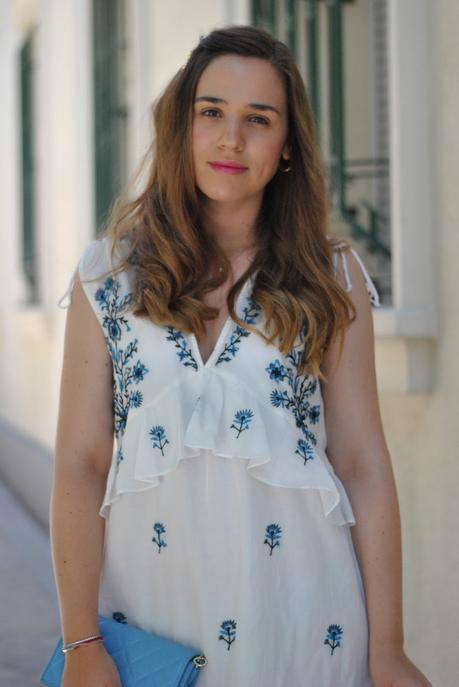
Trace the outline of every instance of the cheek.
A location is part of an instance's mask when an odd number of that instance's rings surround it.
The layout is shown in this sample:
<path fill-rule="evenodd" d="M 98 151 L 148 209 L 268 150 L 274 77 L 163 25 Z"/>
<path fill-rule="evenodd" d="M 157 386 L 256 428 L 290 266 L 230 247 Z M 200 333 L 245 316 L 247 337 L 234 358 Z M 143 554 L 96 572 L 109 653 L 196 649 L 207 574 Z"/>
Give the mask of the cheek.
<path fill-rule="evenodd" d="M 201 151 L 206 147 L 208 137 L 203 130 L 196 126 L 194 126 L 192 130 L 192 143 L 193 153 L 197 155 Z"/>
<path fill-rule="evenodd" d="M 263 148 L 263 153 L 262 157 L 263 163 L 266 167 L 276 167 L 278 163 L 283 147 L 283 142 L 278 140 L 274 140 L 269 142 L 265 142 L 265 146 Z"/>

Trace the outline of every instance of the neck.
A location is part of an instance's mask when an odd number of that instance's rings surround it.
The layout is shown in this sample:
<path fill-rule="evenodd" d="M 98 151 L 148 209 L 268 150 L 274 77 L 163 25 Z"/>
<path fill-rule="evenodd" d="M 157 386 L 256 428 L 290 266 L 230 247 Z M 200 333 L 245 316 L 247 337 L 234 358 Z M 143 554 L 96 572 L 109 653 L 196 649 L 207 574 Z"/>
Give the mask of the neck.
<path fill-rule="evenodd" d="M 208 199 L 201 207 L 200 219 L 201 225 L 206 233 L 214 238 L 230 260 L 235 259 L 242 253 L 255 249 L 257 244 L 256 227 L 256 222 L 260 206 L 253 202 L 239 203 L 218 203 Z"/>

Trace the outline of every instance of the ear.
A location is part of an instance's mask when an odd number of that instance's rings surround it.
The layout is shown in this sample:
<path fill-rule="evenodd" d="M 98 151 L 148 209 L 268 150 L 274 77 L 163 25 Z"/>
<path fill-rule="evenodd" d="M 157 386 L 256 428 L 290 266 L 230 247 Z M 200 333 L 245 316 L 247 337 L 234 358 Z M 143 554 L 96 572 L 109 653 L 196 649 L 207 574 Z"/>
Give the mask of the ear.
<path fill-rule="evenodd" d="M 283 158 L 287 160 L 290 159 L 291 153 L 289 144 L 285 144 L 283 149 L 282 156 Z"/>

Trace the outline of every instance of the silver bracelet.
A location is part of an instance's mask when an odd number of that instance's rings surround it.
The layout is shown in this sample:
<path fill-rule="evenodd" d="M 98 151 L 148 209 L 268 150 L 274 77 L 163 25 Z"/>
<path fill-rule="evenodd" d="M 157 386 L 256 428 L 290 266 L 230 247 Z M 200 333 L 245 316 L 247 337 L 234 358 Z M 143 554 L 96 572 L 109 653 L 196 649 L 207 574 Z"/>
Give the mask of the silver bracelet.
<path fill-rule="evenodd" d="M 103 640 L 102 635 L 92 635 L 94 636 L 87 637 L 80 640 L 75 641 L 71 643 L 67 643 L 63 644 L 61 651 L 65 654 L 69 652 L 82 645 L 88 644 L 99 640 Z"/>

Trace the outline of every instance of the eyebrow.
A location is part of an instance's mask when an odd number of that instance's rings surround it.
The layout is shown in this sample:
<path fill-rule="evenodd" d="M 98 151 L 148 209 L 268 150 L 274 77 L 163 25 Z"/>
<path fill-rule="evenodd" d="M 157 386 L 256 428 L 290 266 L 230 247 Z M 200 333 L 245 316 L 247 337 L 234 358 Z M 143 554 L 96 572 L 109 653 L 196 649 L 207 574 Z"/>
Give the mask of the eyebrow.
<path fill-rule="evenodd" d="M 249 103 L 248 106 L 249 107 L 256 109 L 260 111 L 271 111 L 276 113 L 279 115 L 281 114 L 279 110 L 273 106 L 268 104 L 258 103 Z M 217 97 L 204 95 L 196 98 L 194 103 L 201 101 L 207 101 L 215 104 L 219 103 L 223 103 L 228 104 L 226 100 Z"/>

